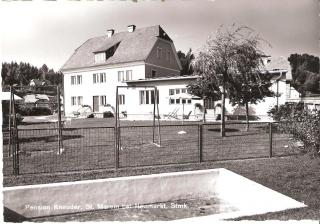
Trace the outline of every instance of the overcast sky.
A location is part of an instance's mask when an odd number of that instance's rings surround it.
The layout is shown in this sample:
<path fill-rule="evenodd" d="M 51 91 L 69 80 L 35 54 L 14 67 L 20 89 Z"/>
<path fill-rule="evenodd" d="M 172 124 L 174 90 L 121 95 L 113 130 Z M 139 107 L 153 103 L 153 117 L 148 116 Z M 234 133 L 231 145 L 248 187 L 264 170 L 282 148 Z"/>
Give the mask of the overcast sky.
<path fill-rule="evenodd" d="M 271 44 L 273 48 L 266 48 L 265 52 L 270 55 L 287 57 L 292 53 L 307 53 L 319 56 L 319 0 L 168 0 L 164 1 L 156 0 L 142 0 L 137 2 L 116 0 L 112 1 L 68 1 L 58 0 L 53 2 L 41 0 L 41 1 L 34 0 L 30 2 L 7 2 L 1 1 L 0 5 L 1 23 L 1 61 L 8 62 L 12 60 L 28 62 L 39 67 L 44 63 L 57 71 L 71 55 L 76 48 L 89 38 L 106 34 L 107 29 L 113 28 L 117 32 L 126 30 L 126 25 L 135 24 L 137 28 L 160 24 L 173 40 L 177 50 L 187 51 L 191 47 L 195 52 L 202 46 L 209 35 L 214 32 L 222 24 L 229 25 L 233 23 L 240 25 L 246 25 L 252 28 Z"/>

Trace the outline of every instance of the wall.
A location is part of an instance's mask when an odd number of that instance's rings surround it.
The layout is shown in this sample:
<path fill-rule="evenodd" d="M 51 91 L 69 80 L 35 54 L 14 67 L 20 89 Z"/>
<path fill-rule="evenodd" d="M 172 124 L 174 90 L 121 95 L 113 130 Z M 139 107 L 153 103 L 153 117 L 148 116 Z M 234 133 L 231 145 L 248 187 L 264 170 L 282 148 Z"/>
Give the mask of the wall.
<path fill-rule="evenodd" d="M 151 70 L 153 69 L 157 71 L 158 73 L 157 77 L 170 76 L 175 76 L 180 74 L 180 70 L 178 62 L 177 63 L 176 51 L 173 45 L 173 43 L 160 39 L 158 39 L 158 40 L 152 49 L 147 59 L 146 60 L 146 76 L 147 78 L 151 78 Z M 161 48 L 162 53 L 159 59 L 157 56 L 157 50 L 158 48 Z M 170 60 L 167 60 L 167 54 L 168 50 L 170 53 Z M 161 67 L 155 67 L 152 65 L 156 65 Z"/>
<path fill-rule="evenodd" d="M 73 111 L 77 111 L 80 106 L 71 106 L 71 96 L 83 96 L 83 105 L 90 105 L 93 109 L 93 96 L 106 95 L 106 99 L 107 103 L 115 107 L 116 86 L 126 85 L 126 83 L 118 82 L 118 71 L 124 70 L 132 70 L 132 79 L 140 79 L 144 78 L 145 72 L 145 64 L 138 64 L 140 65 L 135 65 L 119 67 L 107 68 L 101 68 L 90 71 L 64 72 L 64 83 L 65 105 L 66 115 L 70 115 Z M 106 72 L 106 83 L 97 83 L 93 84 L 93 73 L 101 73 Z M 82 75 L 82 85 L 71 85 L 71 75 Z"/>
<path fill-rule="evenodd" d="M 169 104 L 169 89 L 186 88 L 188 84 L 192 82 L 191 80 L 173 80 L 167 81 L 163 80 L 163 81 L 148 82 L 140 83 L 136 83 L 133 85 L 156 86 L 159 91 L 159 110 L 161 118 L 163 118 L 163 116 L 168 114 L 176 109 L 177 110 L 177 115 L 182 119 L 183 108 L 183 104 Z M 123 89 L 121 93 L 125 94 L 128 99 L 125 106 L 120 107 L 120 112 L 123 110 L 127 111 L 128 114 L 135 115 L 127 118 L 132 119 L 152 119 L 153 108 L 153 104 L 146 104 L 140 105 L 139 98 L 139 90 L 144 90 L 144 88 L 138 88 L 134 89 Z M 203 104 L 203 100 L 192 100 L 191 104 L 184 104 L 184 114 L 187 115 L 191 110 L 191 117 L 200 112 L 196 110 L 194 106 L 196 102 L 197 103 Z M 152 90 L 152 88 L 148 88 L 146 89 Z"/>

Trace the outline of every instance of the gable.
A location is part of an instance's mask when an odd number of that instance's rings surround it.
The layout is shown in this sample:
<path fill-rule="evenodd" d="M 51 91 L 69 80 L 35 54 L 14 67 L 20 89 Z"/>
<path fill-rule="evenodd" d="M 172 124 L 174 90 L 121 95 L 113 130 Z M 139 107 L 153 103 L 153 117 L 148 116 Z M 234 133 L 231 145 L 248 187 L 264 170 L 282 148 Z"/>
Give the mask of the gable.
<path fill-rule="evenodd" d="M 147 63 L 164 67 L 180 71 L 181 69 L 181 65 L 179 59 L 178 59 L 176 51 L 172 42 L 166 41 L 167 40 L 158 39 L 156 43 L 155 43 L 146 60 L 146 64 Z"/>

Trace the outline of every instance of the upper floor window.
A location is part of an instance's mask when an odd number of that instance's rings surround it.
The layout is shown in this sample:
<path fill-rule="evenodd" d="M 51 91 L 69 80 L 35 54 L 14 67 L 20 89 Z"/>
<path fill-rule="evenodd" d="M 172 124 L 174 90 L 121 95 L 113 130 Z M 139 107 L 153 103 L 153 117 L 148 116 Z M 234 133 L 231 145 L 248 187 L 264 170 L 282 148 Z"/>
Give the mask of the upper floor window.
<path fill-rule="evenodd" d="M 162 50 L 162 49 L 158 47 L 157 50 L 157 58 L 160 59 L 161 58 Z"/>
<path fill-rule="evenodd" d="M 71 85 L 78 85 L 82 84 L 82 75 L 79 75 L 75 76 L 71 76 Z"/>
<path fill-rule="evenodd" d="M 96 73 L 94 74 L 93 75 L 93 81 L 94 85 L 96 83 L 105 83 L 106 81 L 106 73 L 102 73 L 98 74 L 100 73 Z"/>
<path fill-rule="evenodd" d="M 96 53 L 95 56 L 95 62 L 102 62 L 106 60 L 106 53 L 104 52 L 100 52 L 102 53 Z"/>
<path fill-rule="evenodd" d="M 127 73 L 124 73 L 124 71 L 122 71 L 118 71 L 118 79 L 119 83 L 121 81 L 125 81 L 132 80 L 132 70 L 127 70 L 125 71 Z"/>
<path fill-rule="evenodd" d="M 118 79 L 119 83 L 120 81 L 124 81 L 124 71 L 118 71 Z"/>
<path fill-rule="evenodd" d="M 132 80 L 132 70 L 126 70 L 126 80 Z"/>
<path fill-rule="evenodd" d="M 169 95 L 173 95 L 183 93 L 187 93 L 187 88 L 177 88 L 175 89 L 169 89 Z"/>

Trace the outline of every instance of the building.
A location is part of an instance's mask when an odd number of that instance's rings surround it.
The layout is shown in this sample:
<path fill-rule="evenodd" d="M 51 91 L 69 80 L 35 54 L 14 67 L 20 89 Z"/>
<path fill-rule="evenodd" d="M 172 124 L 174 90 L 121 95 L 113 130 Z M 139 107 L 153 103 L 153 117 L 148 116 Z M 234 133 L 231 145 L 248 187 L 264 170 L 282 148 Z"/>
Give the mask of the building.
<path fill-rule="evenodd" d="M 106 35 L 89 39 L 77 48 L 61 69 L 64 75 L 64 97 L 65 112 L 67 116 L 78 113 L 82 105 L 91 108 L 98 118 L 105 111 L 114 111 L 116 104 L 116 86 L 124 86 L 129 88 L 120 88 L 118 93 L 119 113 L 129 119 L 152 119 L 154 109 L 153 105 L 155 93 L 153 87 L 157 87 L 158 93 L 159 110 L 161 118 L 172 117 L 180 118 L 184 115 L 191 119 L 202 119 L 203 111 L 203 100 L 193 97 L 187 93 L 187 86 L 196 80 L 197 76 L 180 76 L 181 66 L 172 40 L 169 36 L 159 25 L 150 27 L 136 29 L 135 25 L 129 25 L 126 31 L 116 33 L 113 29 L 107 30 Z M 270 75 L 273 83 L 272 90 L 277 93 L 277 97 L 270 97 L 256 105 L 250 105 L 251 112 L 261 119 L 268 119 L 267 112 L 276 105 L 284 104 L 294 93 L 289 84 L 292 78 L 290 64 L 284 57 L 275 58 L 267 56 L 264 60 L 262 71 L 265 75 Z M 221 112 L 221 102 L 212 102 L 206 99 L 207 114 L 206 118 L 214 121 Z M 226 99 L 226 115 L 232 115 L 237 112 L 234 107 Z"/>
<path fill-rule="evenodd" d="M 191 82 L 195 80 L 195 76 L 184 77 L 180 76 L 181 65 L 176 53 L 176 49 L 172 40 L 166 32 L 159 25 L 150 27 L 136 29 L 136 26 L 131 25 L 127 27 L 127 31 L 116 33 L 113 29 L 107 30 L 106 35 L 92 38 L 86 41 L 79 47 L 74 52 L 61 69 L 64 75 L 64 80 L 65 112 L 67 116 L 71 115 L 83 105 L 89 105 L 97 116 L 101 116 L 108 106 L 115 108 L 116 104 L 116 86 L 128 86 L 128 89 L 120 89 L 118 95 L 120 107 L 120 113 L 132 119 L 145 119 L 152 118 L 154 95 L 154 89 L 150 87 L 155 85 L 158 89 L 159 106 L 160 116 L 164 116 L 175 111 L 178 116 L 182 116 L 183 107 L 187 114 L 192 113 L 197 113 L 194 107 L 195 102 L 200 101 L 199 99 L 173 98 L 173 96 L 182 93 L 186 93 L 186 86 Z M 141 88 L 136 86 L 146 86 L 146 88 Z"/>

